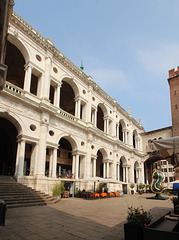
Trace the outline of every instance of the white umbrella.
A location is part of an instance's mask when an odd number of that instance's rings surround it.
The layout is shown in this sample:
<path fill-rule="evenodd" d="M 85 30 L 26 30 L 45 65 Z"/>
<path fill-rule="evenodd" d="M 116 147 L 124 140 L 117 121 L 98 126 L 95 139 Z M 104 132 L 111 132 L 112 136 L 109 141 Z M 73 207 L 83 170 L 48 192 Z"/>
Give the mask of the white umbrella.
<path fill-rule="evenodd" d="M 88 178 L 82 179 L 79 181 L 84 182 L 88 182 L 93 181 L 94 183 L 94 191 L 95 193 L 95 188 L 96 182 L 106 183 L 110 183 L 121 184 L 124 182 L 119 181 L 109 178 L 94 177 L 92 177 Z"/>

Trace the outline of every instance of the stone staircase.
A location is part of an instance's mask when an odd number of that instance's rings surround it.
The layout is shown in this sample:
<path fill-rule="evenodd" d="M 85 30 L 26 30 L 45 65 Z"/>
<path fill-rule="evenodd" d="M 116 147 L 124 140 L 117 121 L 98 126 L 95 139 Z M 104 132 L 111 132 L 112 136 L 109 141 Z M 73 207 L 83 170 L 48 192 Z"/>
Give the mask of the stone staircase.
<path fill-rule="evenodd" d="M 53 204 L 59 202 L 60 200 L 56 198 L 40 192 L 32 189 L 32 188 L 26 186 L 16 182 L 14 178 L 10 176 L 4 176 L 0 175 L 0 200 L 4 200 L 6 204 L 7 208 L 25 207 L 41 205 Z"/>

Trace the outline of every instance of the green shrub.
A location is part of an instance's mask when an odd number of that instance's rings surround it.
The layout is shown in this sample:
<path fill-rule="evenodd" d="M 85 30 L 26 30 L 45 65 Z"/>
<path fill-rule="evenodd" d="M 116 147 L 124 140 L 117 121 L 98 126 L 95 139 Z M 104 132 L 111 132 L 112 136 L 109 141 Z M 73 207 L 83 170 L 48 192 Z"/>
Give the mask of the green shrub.
<path fill-rule="evenodd" d="M 63 194 L 65 190 L 64 184 L 65 183 L 61 181 L 60 183 L 55 183 L 54 187 L 53 185 L 53 191 L 52 189 L 53 195 L 54 196 L 61 196 L 61 194 Z"/>
<path fill-rule="evenodd" d="M 167 188 L 166 187 L 165 192 L 167 195 L 171 195 L 172 194 L 172 190 Z"/>
<path fill-rule="evenodd" d="M 135 184 L 133 183 L 131 183 L 130 186 L 131 189 L 135 188 Z"/>
<path fill-rule="evenodd" d="M 145 187 L 147 189 L 151 188 L 150 187 L 150 185 L 146 184 Z"/>
<path fill-rule="evenodd" d="M 140 183 L 139 185 L 139 189 L 142 190 L 145 188 L 145 184 Z"/>
<path fill-rule="evenodd" d="M 79 190 L 76 186 L 75 193 L 76 194 L 80 193 L 79 192 Z"/>
<path fill-rule="evenodd" d="M 97 191 L 98 193 L 102 193 L 103 183 L 99 183 L 97 186 L 96 192 Z"/>

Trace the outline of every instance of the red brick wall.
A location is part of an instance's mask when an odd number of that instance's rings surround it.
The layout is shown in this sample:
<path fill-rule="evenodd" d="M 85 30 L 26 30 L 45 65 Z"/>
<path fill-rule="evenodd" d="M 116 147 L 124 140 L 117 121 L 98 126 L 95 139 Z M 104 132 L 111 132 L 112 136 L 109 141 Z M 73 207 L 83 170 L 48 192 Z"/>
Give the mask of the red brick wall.
<path fill-rule="evenodd" d="M 174 75 L 174 77 L 170 74 L 171 70 L 169 73 L 169 77 L 170 77 L 168 80 L 170 87 L 170 91 L 171 105 L 172 123 L 173 136 L 179 136 L 179 75 Z M 172 72 L 175 74 L 176 72 Z M 178 70 L 177 72 L 178 73 Z"/>

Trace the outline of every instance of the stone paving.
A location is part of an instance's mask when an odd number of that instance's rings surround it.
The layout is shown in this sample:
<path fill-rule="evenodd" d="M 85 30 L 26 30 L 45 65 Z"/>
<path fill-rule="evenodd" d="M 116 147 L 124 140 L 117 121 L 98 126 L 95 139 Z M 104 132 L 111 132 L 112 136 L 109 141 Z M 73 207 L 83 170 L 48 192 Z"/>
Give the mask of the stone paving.
<path fill-rule="evenodd" d="M 0 226 L 0 240 L 25 240 L 23 239 L 32 240 L 46 240 L 44 239 L 53 240 L 64 239 L 75 240 L 79 239 L 94 240 L 100 239 L 109 240 L 115 239 L 124 240 L 124 231 L 123 226 L 126 220 L 128 207 L 142 207 L 146 210 L 150 210 L 153 217 L 153 221 L 168 212 L 173 210 L 171 201 L 167 200 L 162 201 L 145 199 L 149 196 L 153 196 L 153 194 L 145 194 L 141 195 L 135 194 L 137 195 L 125 195 L 122 197 L 94 200 L 87 200 L 75 198 L 63 199 L 58 203 L 53 205 L 10 209 L 9 208 L 6 214 L 6 221 L 5 226 Z"/>

